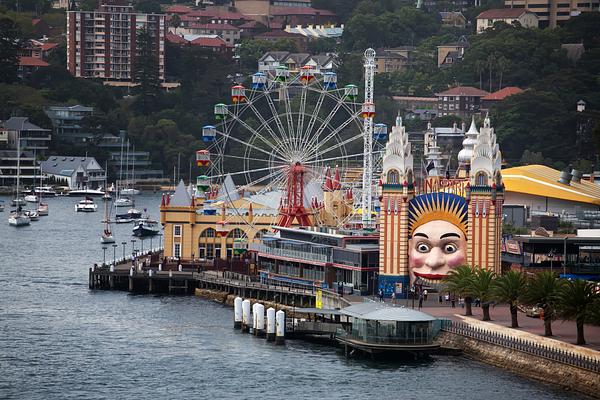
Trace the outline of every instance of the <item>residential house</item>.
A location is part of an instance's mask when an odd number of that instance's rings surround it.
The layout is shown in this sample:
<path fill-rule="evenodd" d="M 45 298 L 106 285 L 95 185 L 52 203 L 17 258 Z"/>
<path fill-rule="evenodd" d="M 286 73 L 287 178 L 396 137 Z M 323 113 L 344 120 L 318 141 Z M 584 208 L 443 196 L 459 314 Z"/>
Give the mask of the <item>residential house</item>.
<path fill-rule="evenodd" d="M 84 130 L 81 125 L 81 122 L 84 118 L 92 116 L 94 112 L 94 108 L 80 105 L 72 106 L 52 106 L 45 110 L 46 114 L 52 122 L 54 133 L 54 137 L 56 141 L 69 143 L 82 144 L 92 141 L 94 135 Z"/>
<path fill-rule="evenodd" d="M 205 24 L 187 21 L 186 24 L 179 28 L 169 27 L 169 31 L 173 33 L 177 32 L 177 34 L 190 35 L 198 35 L 207 36 L 216 35 L 223 39 L 227 45 L 233 46 L 240 38 L 240 28 L 227 23 L 209 23 Z"/>
<path fill-rule="evenodd" d="M 253 38 L 257 35 L 266 31 L 266 26 L 259 22 L 252 20 L 238 26 L 240 30 L 240 35 L 242 39 L 247 38 Z"/>
<path fill-rule="evenodd" d="M 316 9 L 311 7 L 271 7 L 269 13 L 269 26 L 273 28 L 283 27 L 287 25 L 296 26 L 319 25 L 337 25 L 338 19 L 335 13 L 329 10 Z"/>
<path fill-rule="evenodd" d="M 412 54 L 415 48 L 411 46 L 407 46 L 399 48 L 381 49 L 376 50 L 375 63 L 375 74 L 383 73 L 387 73 L 400 71 L 404 69 L 412 63 Z"/>
<path fill-rule="evenodd" d="M 439 68 L 449 67 L 463 59 L 465 52 L 469 46 L 467 39 L 463 36 L 457 42 L 453 42 L 437 46 L 437 63 Z"/>
<path fill-rule="evenodd" d="M 228 44 L 222 38 L 217 35 L 190 35 L 176 34 L 169 32 L 166 36 L 167 42 L 179 45 L 186 45 L 208 49 L 216 53 L 227 55 L 231 55 L 233 49 L 233 45 Z"/>
<path fill-rule="evenodd" d="M 454 11 L 450 12 L 439 12 L 440 18 L 441 18 L 442 26 L 449 27 L 455 27 L 465 29 L 467 24 L 467 20 L 465 16 L 459 11 Z"/>
<path fill-rule="evenodd" d="M 33 57 L 24 57 L 19 57 L 19 62 L 17 71 L 17 75 L 19 79 L 24 80 L 29 80 L 36 72 L 49 66 L 50 64 L 43 60 L 39 58 Z"/>
<path fill-rule="evenodd" d="M 482 103 L 481 106 L 482 111 L 489 111 L 493 105 L 498 103 L 508 97 L 515 94 L 521 93 L 524 91 L 517 87 L 506 87 L 495 92 L 489 94 L 481 98 Z"/>
<path fill-rule="evenodd" d="M 24 47 L 19 52 L 19 56 L 24 57 L 28 57 L 37 58 L 43 60 L 47 60 L 51 53 L 58 47 L 58 43 L 54 43 L 30 39 Z"/>
<path fill-rule="evenodd" d="M 310 66 L 316 73 L 333 72 L 337 69 L 339 65 L 337 59 L 337 57 L 333 54 L 319 54 L 309 56 L 304 62 L 304 66 Z"/>
<path fill-rule="evenodd" d="M 278 66 L 285 66 L 292 72 L 298 72 L 302 66 L 311 66 L 315 72 L 333 72 L 338 66 L 335 56 L 330 54 L 311 55 L 307 53 L 293 53 L 281 51 L 272 51 L 264 54 L 258 61 L 258 71 L 267 73 L 268 72 L 274 72 Z"/>
<path fill-rule="evenodd" d="M 298 34 L 302 35 L 310 39 L 329 38 L 338 39 L 342 37 L 344 26 L 342 25 L 338 26 L 330 25 L 308 25 L 304 26 L 300 25 L 295 26 L 287 25 L 284 30 L 289 33 Z"/>
<path fill-rule="evenodd" d="M 51 131 L 40 127 L 30 122 L 27 117 L 12 117 L 7 120 L 0 123 L 0 145 L 7 149 L 17 150 L 17 137 L 19 139 L 21 151 L 29 150 L 38 154 L 43 154 L 48 148 L 51 138 Z"/>
<path fill-rule="evenodd" d="M 118 174 L 123 181 L 130 180 L 137 182 L 144 180 L 154 180 L 163 178 L 163 171 L 160 169 L 152 169 L 152 160 L 148 151 L 136 151 L 123 152 L 119 151 L 111 151 L 109 154 L 109 158 L 108 163 Z"/>
<path fill-rule="evenodd" d="M 307 45 L 309 39 L 302 34 L 292 33 L 287 32 L 283 30 L 272 30 L 255 36 L 255 39 L 274 43 L 280 40 L 284 39 L 288 39 L 294 41 L 299 51 L 306 51 Z"/>
<path fill-rule="evenodd" d="M 20 157 L 17 157 L 18 154 L 16 150 L 0 150 L 0 186 L 9 186 L 16 185 L 17 171 L 19 171 L 19 177 L 21 185 L 31 185 L 35 184 L 40 175 L 40 168 L 36 160 L 36 156 L 33 151 L 26 150 L 20 152 Z M 3 134 L 0 130 L 0 146 Z"/>
<path fill-rule="evenodd" d="M 504 0 L 505 7 L 513 9 L 527 9 L 536 14 L 539 20 L 539 27 L 544 28 L 548 27 L 553 28 L 584 12 L 598 11 L 600 5 L 598 0 L 583 2 L 573 1 L 561 2 L 557 2 L 553 0 Z"/>
<path fill-rule="evenodd" d="M 525 8 L 505 8 L 503 9 L 492 9 L 484 11 L 476 17 L 477 23 L 477 33 L 483 33 L 485 30 L 493 27 L 494 23 L 499 22 L 503 22 L 511 25 L 518 22 L 522 26 L 528 28 L 537 28 L 539 25 L 539 17 L 534 13 Z"/>
<path fill-rule="evenodd" d="M 438 116 L 455 115 L 463 118 L 469 118 L 475 114 L 479 114 L 481 111 L 481 98 L 486 96 L 490 93 L 473 87 L 463 86 L 459 86 L 436 94 L 438 97 Z"/>
<path fill-rule="evenodd" d="M 250 18 L 240 13 L 224 10 L 220 8 L 207 7 L 206 9 L 198 10 L 192 10 L 184 14 L 179 14 L 183 25 L 186 23 L 212 24 L 230 24 L 236 26 L 242 25 L 244 23 L 253 20 Z"/>
<path fill-rule="evenodd" d="M 428 121 L 437 117 L 438 110 L 437 109 L 437 97 L 426 97 L 404 96 L 393 96 L 392 99 L 397 103 L 400 110 L 404 115 L 405 118 L 412 119 L 417 119 Z"/>
<path fill-rule="evenodd" d="M 96 189 L 103 186 L 106 179 L 104 168 L 92 157 L 78 156 L 52 156 L 41 163 L 41 168 L 45 176 L 52 177 L 59 179 L 65 180 L 69 189 Z"/>

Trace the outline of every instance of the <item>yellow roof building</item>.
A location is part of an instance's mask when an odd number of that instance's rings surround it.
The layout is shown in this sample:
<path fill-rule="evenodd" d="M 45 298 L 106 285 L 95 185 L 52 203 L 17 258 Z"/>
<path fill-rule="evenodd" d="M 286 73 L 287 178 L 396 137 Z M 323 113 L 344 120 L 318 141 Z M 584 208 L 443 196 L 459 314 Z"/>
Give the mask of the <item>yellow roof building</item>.
<path fill-rule="evenodd" d="M 567 184 L 559 181 L 562 172 L 543 165 L 529 165 L 504 169 L 502 173 L 506 194 L 506 204 L 520 204 L 529 205 L 533 209 L 558 212 L 565 211 L 578 206 L 584 209 L 597 210 L 600 205 L 600 186 L 586 180 L 574 178 Z"/>

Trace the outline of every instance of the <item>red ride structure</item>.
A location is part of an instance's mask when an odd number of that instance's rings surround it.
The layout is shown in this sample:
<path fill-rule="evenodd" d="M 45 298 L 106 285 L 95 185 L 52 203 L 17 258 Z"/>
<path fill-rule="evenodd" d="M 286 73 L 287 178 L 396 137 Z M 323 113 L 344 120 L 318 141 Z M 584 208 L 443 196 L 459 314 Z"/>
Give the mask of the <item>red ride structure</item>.
<path fill-rule="evenodd" d="M 287 188 L 286 193 L 280 208 L 280 215 L 278 225 L 284 227 L 290 227 L 295 219 L 300 226 L 310 226 L 311 224 L 308 213 L 303 204 L 304 194 L 304 175 L 306 172 L 306 168 L 299 162 L 297 162 L 290 166 L 287 179 Z"/>

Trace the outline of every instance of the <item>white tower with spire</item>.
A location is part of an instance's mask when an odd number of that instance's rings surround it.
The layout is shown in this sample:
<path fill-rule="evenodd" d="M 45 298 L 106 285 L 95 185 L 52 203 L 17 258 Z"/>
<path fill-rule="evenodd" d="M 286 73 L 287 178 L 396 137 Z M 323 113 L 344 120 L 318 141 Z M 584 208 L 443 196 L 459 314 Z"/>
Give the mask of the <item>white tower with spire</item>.
<path fill-rule="evenodd" d="M 383 159 L 383 165 L 382 182 L 388 184 L 401 184 L 405 182 L 413 184 L 413 157 L 411 149 L 411 144 L 408 139 L 408 134 L 405 127 L 402 124 L 402 118 L 398 115 L 395 126 L 393 126 L 387 142 Z"/>
<path fill-rule="evenodd" d="M 465 165 L 470 164 L 473 153 L 473 148 L 477 142 L 477 138 L 479 134 L 476 126 L 474 117 L 473 116 L 469 130 L 465 133 L 465 138 L 462 143 L 463 148 L 458 154 L 458 159 L 459 165 Z"/>

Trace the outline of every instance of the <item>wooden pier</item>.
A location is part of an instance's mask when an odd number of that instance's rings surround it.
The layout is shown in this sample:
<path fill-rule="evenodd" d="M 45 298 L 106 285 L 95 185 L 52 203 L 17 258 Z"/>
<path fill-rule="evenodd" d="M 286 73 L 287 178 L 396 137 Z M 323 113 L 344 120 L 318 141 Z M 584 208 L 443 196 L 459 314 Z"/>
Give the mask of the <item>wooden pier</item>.
<path fill-rule="evenodd" d="M 205 289 L 245 298 L 251 298 L 259 301 L 270 302 L 297 307 L 316 307 L 317 288 L 302 288 L 260 283 L 252 280 L 249 276 L 223 271 L 208 271 L 200 272 L 196 270 L 177 270 L 161 271 L 156 267 L 141 269 L 132 268 L 130 263 L 124 263 L 114 267 L 106 266 L 100 267 L 96 266 L 89 269 L 89 289 L 94 290 L 119 290 L 139 294 L 153 294 L 158 293 L 169 294 L 190 295 L 194 294 L 196 288 Z M 332 305 L 344 306 L 339 303 L 344 301 L 335 294 L 321 290 L 322 300 Z"/>

